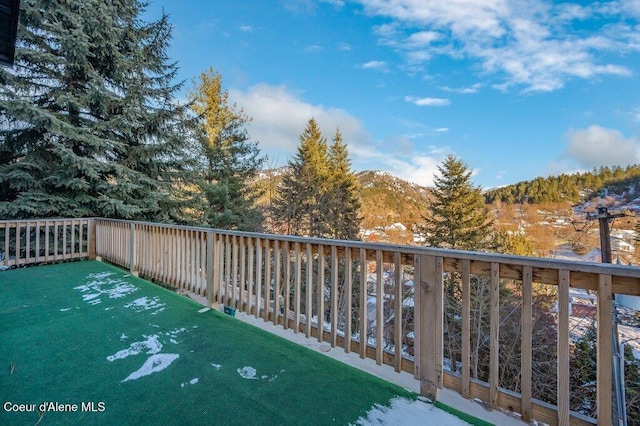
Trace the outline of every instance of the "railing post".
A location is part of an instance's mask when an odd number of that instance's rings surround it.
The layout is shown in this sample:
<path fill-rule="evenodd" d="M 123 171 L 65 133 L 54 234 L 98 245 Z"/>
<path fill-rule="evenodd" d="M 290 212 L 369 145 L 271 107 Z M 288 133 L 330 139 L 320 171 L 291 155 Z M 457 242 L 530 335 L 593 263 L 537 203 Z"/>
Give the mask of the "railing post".
<path fill-rule="evenodd" d="M 418 317 L 420 325 L 419 330 L 419 366 L 420 394 L 434 401 L 438 400 L 438 388 L 442 382 L 443 369 L 442 365 L 443 357 L 443 322 L 441 318 L 443 314 L 443 282 L 442 269 L 438 268 L 436 256 L 420 255 L 418 277 L 420 295 L 419 300 L 419 313 Z"/>
<path fill-rule="evenodd" d="M 97 249 L 96 226 L 96 219 L 90 218 L 88 221 L 87 244 L 88 248 L 88 260 L 95 260 L 97 255 Z"/>
<path fill-rule="evenodd" d="M 138 276 L 138 272 L 136 269 L 136 259 L 137 255 L 136 250 L 136 226 L 134 221 L 130 225 L 129 251 L 129 261 L 130 273 L 135 276 Z"/>
<path fill-rule="evenodd" d="M 214 251 L 214 236 L 212 232 L 207 232 L 206 237 L 206 290 L 208 305 L 208 307 L 213 307 L 214 297 L 214 258 L 215 260 Z"/>

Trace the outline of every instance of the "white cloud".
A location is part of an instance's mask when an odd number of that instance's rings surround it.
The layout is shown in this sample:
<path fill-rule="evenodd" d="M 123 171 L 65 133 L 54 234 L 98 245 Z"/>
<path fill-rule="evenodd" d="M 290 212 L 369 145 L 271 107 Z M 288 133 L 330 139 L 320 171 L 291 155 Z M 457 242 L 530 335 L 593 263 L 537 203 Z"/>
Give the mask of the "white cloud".
<path fill-rule="evenodd" d="M 451 103 L 449 99 L 439 98 L 433 98 L 429 97 L 419 98 L 411 96 L 406 96 L 404 101 L 412 103 L 418 106 L 445 106 Z"/>
<path fill-rule="evenodd" d="M 315 53 L 323 50 L 323 48 L 321 46 L 317 45 L 313 44 L 315 45 L 310 45 L 304 48 L 303 51 L 303 52 L 308 53 Z"/>
<path fill-rule="evenodd" d="M 482 70 L 501 79 L 494 87 L 505 90 L 516 85 L 530 91 L 551 91 L 563 87 L 567 81 L 574 78 L 589 79 L 602 75 L 628 76 L 632 72 L 622 64 L 606 63 L 604 58 L 612 57 L 601 53 L 634 53 L 640 51 L 640 39 L 632 23 L 624 21 L 624 17 L 640 17 L 640 2 L 633 0 L 583 6 L 569 3 L 556 4 L 539 0 L 357 0 L 370 15 L 391 18 L 391 23 L 374 27 L 374 31 L 382 45 L 390 46 L 402 54 L 409 64 L 427 61 L 438 55 L 446 55 L 456 59 L 471 59 L 479 62 Z M 584 31 L 586 19 L 591 29 L 589 33 Z M 576 31 L 576 25 L 580 25 L 582 30 Z"/>
<path fill-rule="evenodd" d="M 337 127 L 339 128 L 348 147 L 353 164 L 354 170 L 381 169 L 404 179 L 424 185 L 431 185 L 438 165 L 449 151 L 447 147 L 431 146 L 424 152 L 416 151 L 411 143 L 404 138 L 377 143 L 371 137 L 358 119 L 343 109 L 311 104 L 302 99 L 300 94 L 293 92 L 283 85 L 277 86 L 258 84 L 244 91 L 235 89 L 229 89 L 230 101 L 237 104 L 252 120 L 247 127 L 251 139 L 258 141 L 262 152 L 269 156 L 269 166 L 284 166 L 295 152 L 299 142 L 299 138 L 311 117 L 316 120 L 324 136 L 330 141 Z"/>
<path fill-rule="evenodd" d="M 405 45 L 409 48 L 421 48 L 427 46 L 436 41 L 442 38 L 442 35 L 437 32 L 433 31 L 420 31 L 412 34 L 405 40 Z"/>
<path fill-rule="evenodd" d="M 447 86 L 442 87 L 442 90 L 449 92 L 452 92 L 462 94 L 474 94 L 478 92 L 483 85 L 481 84 L 483 83 L 476 83 L 472 85 L 467 87 L 457 88 L 451 88 Z"/>
<path fill-rule="evenodd" d="M 373 60 L 365 63 L 361 65 L 362 70 L 363 69 L 371 69 L 382 70 L 386 70 L 387 64 L 386 62 L 382 61 Z"/>
<path fill-rule="evenodd" d="M 312 13 L 315 9 L 316 5 L 313 0 L 280 0 L 284 8 L 290 12 L 298 14 L 305 14 Z"/>
<path fill-rule="evenodd" d="M 339 8 L 343 7 L 345 4 L 344 0 L 321 0 L 321 2 L 331 4 Z"/>
<path fill-rule="evenodd" d="M 250 25 L 242 25 L 238 28 L 242 31 L 245 32 L 251 32 L 253 31 L 253 27 Z"/>
<path fill-rule="evenodd" d="M 389 37 L 389 38 L 394 37 L 398 34 L 398 24 L 394 23 L 384 24 L 373 27 L 373 33 L 382 38 Z"/>
<path fill-rule="evenodd" d="M 249 134 L 252 140 L 257 140 L 263 152 L 280 165 L 284 165 L 295 151 L 299 141 L 299 137 L 304 130 L 310 118 L 314 118 L 325 136 L 330 140 L 335 131 L 339 127 L 345 141 L 350 145 L 366 144 L 370 143 L 369 137 L 358 119 L 344 110 L 307 103 L 296 94 L 288 90 L 286 86 L 273 86 L 265 84 L 258 84 L 245 91 L 231 89 L 229 92 L 230 100 L 242 108 L 252 120 L 248 127 Z"/>
<path fill-rule="evenodd" d="M 640 139 L 634 138 L 626 138 L 620 131 L 613 129 L 608 129 L 597 125 L 593 125 L 585 129 L 567 131 L 566 137 L 570 140 L 562 156 L 561 160 L 568 160 L 574 162 L 580 167 L 586 169 L 590 169 L 601 166 L 625 166 L 640 162 Z"/>
<path fill-rule="evenodd" d="M 640 1 L 636 0 L 623 0 L 620 2 L 620 6 L 621 12 L 626 12 L 628 15 L 636 17 L 640 17 Z"/>
<path fill-rule="evenodd" d="M 437 171 L 437 167 L 441 164 L 442 158 L 426 153 L 414 152 L 410 154 L 403 151 L 396 153 L 384 153 L 373 148 L 365 146 L 358 146 L 350 150 L 354 155 L 363 161 L 371 161 L 378 165 L 377 169 L 382 169 L 404 180 L 425 186 L 432 186 L 434 175 Z"/>

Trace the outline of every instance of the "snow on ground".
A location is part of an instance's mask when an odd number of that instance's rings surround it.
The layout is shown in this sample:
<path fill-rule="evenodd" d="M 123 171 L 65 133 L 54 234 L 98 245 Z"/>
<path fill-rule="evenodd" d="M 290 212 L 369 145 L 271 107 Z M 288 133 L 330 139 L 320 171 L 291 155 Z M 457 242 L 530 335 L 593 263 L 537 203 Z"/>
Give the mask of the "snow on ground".
<path fill-rule="evenodd" d="M 142 336 L 145 340 L 136 341 L 131 343 L 128 348 L 119 351 L 112 355 L 107 356 L 107 360 L 111 362 L 144 353 L 150 356 L 141 368 L 127 377 L 124 381 L 133 380 L 162 370 L 170 365 L 180 355 L 172 354 L 160 353 L 167 342 L 177 345 L 179 343 L 175 337 L 181 333 L 189 331 L 184 327 L 165 332 L 163 337 L 162 333 Z M 123 332 L 120 336 L 120 341 L 126 341 L 128 337 Z"/>
<path fill-rule="evenodd" d="M 246 379 L 255 380 L 257 379 L 256 374 L 257 373 L 255 368 L 248 366 L 244 366 L 246 367 L 238 368 L 237 370 L 238 374 L 242 377 Z"/>
<path fill-rule="evenodd" d="M 140 298 L 136 299 L 132 302 L 123 306 L 126 308 L 132 308 L 136 312 L 140 312 L 154 309 L 155 311 L 150 314 L 155 315 L 161 312 L 165 309 L 165 304 L 160 302 L 160 298 L 156 296 L 151 299 L 145 296 Z"/>
<path fill-rule="evenodd" d="M 181 383 L 181 387 L 184 387 L 189 384 L 194 385 L 198 383 L 199 382 L 199 378 L 195 378 L 189 381 L 190 382 Z"/>
<path fill-rule="evenodd" d="M 553 258 L 561 260 L 577 261 L 601 263 L 601 253 L 599 248 L 595 248 L 590 250 L 590 251 L 583 255 L 579 255 L 574 251 L 570 250 L 562 251 L 557 251 L 553 257 Z"/>
<path fill-rule="evenodd" d="M 468 424 L 457 417 L 442 410 L 429 403 L 422 400 L 414 401 L 402 398 L 396 398 L 391 401 L 391 406 L 387 407 L 377 404 L 367 413 L 367 417 L 358 419 L 356 424 L 363 425 L 394 425 L 399 424 L 408 425 L 437 424 L 441 426 L 451 425 L 455 426 Z M 184 327 L 166 333 L 160 334 L 142 335 L 146 339 L 131 343 L 128 348 L 119 351 L 107 357 L 109 362 L 145 353 L 149 356 L 141 367 L 121 381 L 135 380 L 161 371 L 170 366 L 181 355 L 172 353 L 161 353 L 165 343 L 178 344 L 175 338 L 179 333 L 188 332 Z M 137 288 L 119 278 L 114 279 L 109 277 L 114 273 L 105 273 L 88 275 L 89 280 L 85 285 L 74 288 L 84 293 L 82 299 L 92 304 L 100 303 L 100 297 L 119 298 L 135 292 Z M 141 297 L 124 306 L 140 312 L 156 308 L 159 313 L 164 309 L 163 304 L 156 298 Z M 255 368 L 248 366 L 236 369 L 238 373 L 243 379 L 256 380 L 260 379 L 270 381 L 275 380 L 278 376 L 259 375 Z M 195 385 L 200 379 L 195 378 L 181 384 L 182 388 L 188 384 Z M 129 340 L 127 336 L 123 333 L 119 336 L 121 341 Z M 214 368 L 220 369 L 222 365 L 211 363 Z M 375 302 L 375 298 L 370 298 L 369 303 Z M 357 368 L 367 370 L 361 366 Z M 377 374 L 384 379 L 384 375 Z"/>
<path fill-rule="evenodd" d="M 469 425 L 455 416 L 437 408 L 433 404 L 419 400 L 414 401 L 399 397 L 391 400 L 391 406 L 387 407 L 376 404 L 368 413 L 367 417 L 358 419 L 356 424 L 361 425 L 392 425 L 415 426 L 427 424 L 432 424 L 440 426 L 446 426 Z M 424 422 L 428 419 L 428 423 Z"/>
<path fill-rule="evenodd" d="M 114 354 L 107 357 L 107 361 L 112 361 L 125 358 L 129 356 L 136 355 L 146 351 L 147 354 L 155 354 L 159 353 L 162 349 L 163 345 L 158 341 L 158 335 L 152 335 L 148 336 L 143 336 L 147 340 L 134 342 L 130 344 L 129 348 L 119 351 Z"/>
<path fill-rule="evenodd" d="M 249 366 L 245 366 L 237 369 L 238 374 L 243 378 L 251 380 L 256 380 L 261 379 L 266 381 L 271 382 L 276 379 L 277 379 L 278 375 L 269 376 L 267 375 L 258 376 L 257 371 L 255 368 Z M 284 369 L 279 372 L 281 373 L 284 372 Z M 215 368 L 219 369 L 219 366 Z"/>
<path fill-rule="evenodd" d="M 412 374 L 404 372 L 399 373 L 395 372 L 393 367 L 386 365 L 377 365 L 373 359 L 361 359 L 357 353 L 345 353 L 342 348 L 332 348 L 325 343 L 318 342 L 316 338 L 306 338 L 303 333 L 295 333 L 290 329 L 285 329 L 280 325 L 276 326 L 243 312 L 237 312 L 236 318 L 327 356 L 369 373 L 414 392 L 419 393 L 419 381 L 414 378 Z M 440 416 L 447 413 L 430 404 L 424 402 L 412 404 L 407 403 L 396 403 L 388 414 L 388 418 L 382 423 L 374 419 L 370 420 L 363 419 L 360 424 L 369 425 L 434 425 L 442 426 L 448 424 L 443 422 Z M 524 423 L 497 410 L 489 411 L 479 404 L 464 398 L 454 391 L 447 389 L 441 389 L 438 400 L 442 403 L 475 417 L 500 426 L 522 426 Z M 199 296 L 190 294 L 189 297 L 205 305 L 207 301 Z M 402 416 L 400 421 L 395 420 L 394 415 Z M 452 423 L 458 425 L 464 425 L 468 423 Z M 431 409 L 425 413 L 423 410 L 427 408 Z M 457 417 L 455 419 L 461 422 Z"/>
<path fill-rule="evenodd" d="M 84 285 L 74 287 L 74 289 L 87 294 L 83 294 L 83 300 L 91 305 L 101 304 L 100 297 L 104 295 L 108 298 L 115 299 L 124 297 L 138 290 L 136 286 L 120 278 L 109 278 L 116 273 L 111 272 L 91 274 L 87 275 L 88 282 Z"/>
<path fill-rule="evenodd" d="M 161 371 L 168 367 L 175 359 L 179 358 L 179 354 L 154 354 L 147 359 L 141 368 L 132 373 L 126 378 L 122 382 L 133 380 Z"/>
<path fill-rule="evenodd" d="M 618 325 L 619 343 L 629 345 L 633 348 L 633 353 L 636 359 L 640 359 L 640 328 L 632 327 L 624 325 Z"/>

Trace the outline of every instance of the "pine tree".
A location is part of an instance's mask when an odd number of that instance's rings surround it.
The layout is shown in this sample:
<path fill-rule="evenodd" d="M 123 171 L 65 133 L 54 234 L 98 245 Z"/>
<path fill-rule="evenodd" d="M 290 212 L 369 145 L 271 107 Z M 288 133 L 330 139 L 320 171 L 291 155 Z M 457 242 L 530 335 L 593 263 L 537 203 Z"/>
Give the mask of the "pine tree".
<path fill-rule="evenodd" d="M 441 175 L 435 177 L 433 197 L 428 214 L 422 217 L 426 222 L 418 227 L 426 236 L 429 246 L 468 250 L 481 250 L 490 236 L 493 224 L 488 212 L 484 206 L 484 200 L 479 187 L 474 187 L 470 181 L 471 173 L 463 162 L 457 159 L 453 155 L 449 155 L 438 169 Z"/>
<path fill-rule="evenodd" d="M 272 211 L 272 216 L 280 231 L 289 234 L 342 239 L 357 239 L 360 222 L 359 212 L 361 207 L 359 186 L 356 176 L 352 171 L 346 145 L 343 141 L 341 133 L 337 130 L 331 146 L 327 147 L 327 141 L 322 135 L 316 121 L 312 118 L 301 136 L 297 153 L 288 163 L 287 171 L 277 189 Z"/>
<path fill-rule="evenodd" d="M 361 220 L 359 213 L 361 208 L 359 183 L 355 175 L 351 170 L 351 166 L 346 145 L 343 141 L 341 131 L 337 130 L 328 154 L 329 168 L 329 179 L 326 208 L 326 214 L 328 233 L 331 238 L 352 240 L 357 239 Z"/>
<path fill-rule="evenodd" d="M 210 68 L 208 72 L 201 73 L 199 82 L 194 82 L 195 88 L 190 95 L 192 109 L 198 116 L 196 133 L 202 158 L 201 164 L 203 168 L 199 182 L 205 203 L 201 205 L 203 222 L 209 226 L 228 229 L 259 230 L 262 224 L 262 215 L 254 203 L 259 195 L 249 183 L 256 178 L 264 161 L 256 142 L 250 141 L 245 127 L 251 120 L 234 104 L 229 103 L 227 91 L 222 91 L 222 76 Z"/>
<path fill-rule="evenodd" d="M 326 139 L 322 135 L 315 120 L 311 117 L 301 137 L 297 152 L 288 164 L 288 170 L 277 190 L 273 213 L 274 219 L 280 223 L 283 231 L 287 234 L 319 237 L 327 235 L 327 227 L 322 215 L 324 207 L 322 203 L 328 188 L 329 169 Z"/>
<path fill-rule="evenodd" d="M 428 246 L 470 250 L 479 250 L 492 240 L 492 222 L 484 205 L 484 201 L 479 188 L 473 186 L 470 180 L 471 173 L 463 162 L 450 155 L 438 169 L 441 176 L 435 176 L 433 192 L 428 214 L 423 217 L 425 223 L 416 227 L 425 234 Z M 482 378 L 487 373 L 482 363 L 489 330 L 488 325 L 488 302 L 490 285 L 486 277 L 475 277 L 471 283 L 471 307 L 472 313 L 471 326 L 475 333 L 472 339 L 473 351 L 471 361 L 473 378 Z M 454 369 L 461 357 L 461 319 L 459 313 L 461 309 L 461 280 L 459 274 L 451 273 L 446 276 L 444 284 L 444 327 L 445 331 L 444 348 L 444 356 L 449 359 Z"/>
<path fill-rule="evenodd" d="M 145 6 L 137 0 L 64 2 L 52 0 L 23 0 L 21 9 L 16 62 L 13 70 L 0 69 L 0 216 L 10 218 L 68 216 L 101 216 L 161 220 L 176 220 L 184 206 L 172 194 L 175 184 L 185 179 L 183 172 L 189 163 L 181 134 L 183 108 L 175 103 L 175 93 L 181 86 L 172 84 L 177 69 L 165 56 L 172 30 L 166 16 L 155 22 L 145 23 L 140 18 Z"/>

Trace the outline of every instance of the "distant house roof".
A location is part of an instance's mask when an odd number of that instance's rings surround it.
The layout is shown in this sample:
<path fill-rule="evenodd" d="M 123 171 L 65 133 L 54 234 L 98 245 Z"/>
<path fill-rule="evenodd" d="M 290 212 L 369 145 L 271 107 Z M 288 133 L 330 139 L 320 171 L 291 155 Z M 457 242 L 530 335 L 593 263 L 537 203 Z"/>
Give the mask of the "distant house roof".
<path fill-rule="evenodd" d="M 387 227 L 387 229 L 392 230 L 406 231 L 407 230 L 406 226 L 399 222 L 396 222 Z"/>
<path fill-rule="evenodd" d="M 12 65 L 14 61 L 15 49 L 17 32 L 19 8 L 20 0 L 0 0 L 0 64 Z"/>

